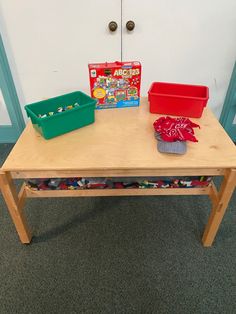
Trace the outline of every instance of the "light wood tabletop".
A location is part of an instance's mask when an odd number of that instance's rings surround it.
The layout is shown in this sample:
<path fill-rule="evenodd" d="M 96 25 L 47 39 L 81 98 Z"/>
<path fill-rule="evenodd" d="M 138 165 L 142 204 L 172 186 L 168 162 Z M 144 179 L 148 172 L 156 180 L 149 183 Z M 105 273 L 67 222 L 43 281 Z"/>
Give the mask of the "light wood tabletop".
<path fill-rule="evenodd" d="M 117 109 L 97 110 L 94 124 L 88 126 L 55 138 L 50 140 L 46 140 L 34 130 L 30 121 L 8 157 L 2 168 L 3 171 L 40 170 L 60 170 L 111 169 L 115 170 L 126 169 L 158 169 L 225 168 L 236 168 L 236 148 L 209 108 L 204 109 L 203 116 L 199 119 L 190 119 L 200 125 L 200 129 L 195 128 L 195 133 L 199 142 L 195 143 L 191 142 L 187 142 L 187 153 L 183 155 L 160 154 L 157 150 L 157 143 L 154 137 L 153 128 L 153 123 L 160 115 L 153 114 L 149 113 L 149 107 L 147 99 L 142 99 L 140 107 Z"/>
<path fill-rule="evenodd" d="M 195 129 L 195 135 L 199 141 L 197 143 L 187 142 L 187 153 L 183 155 L 160 154 L 157 150 L 157 143 L 154 137 L 153 123 L 160 115 L 150 114 L 147 99 L 142 99 L 140 107 L 117 109 L 111 109 L 96 111 L 96 120 L 93 124 L 50 140 L 46 140 L 34 130 L 30 121 L 0 170 L 0 187 L 13 221 L 22 243 L 30 243 L 32 235 L 27 223 L 23 209 L 26 197 L 60 197 L 151 195 L 208 195 L 212 202 L 212 210 L 202 238 L 203 246 L 211 246 L 215 237 L 234 190 L 236 182 L 236 150 L 235 146 L 209 108 L 205 108 L 201 119 L 190 119 L 200 125 L 200 129 Z M 218 191 L 213 181 L 206 187 L 191 188 L 149 189 L 110 189 L 46 190 L 33 190 L 24 182 L 18 195 L 14 183 L 14 178 L 59 178 L 78 177 L 141 176 L 146 177 L 159 175 L 168 176 L 202 176 L 222 175 L 224 178 Z"/>

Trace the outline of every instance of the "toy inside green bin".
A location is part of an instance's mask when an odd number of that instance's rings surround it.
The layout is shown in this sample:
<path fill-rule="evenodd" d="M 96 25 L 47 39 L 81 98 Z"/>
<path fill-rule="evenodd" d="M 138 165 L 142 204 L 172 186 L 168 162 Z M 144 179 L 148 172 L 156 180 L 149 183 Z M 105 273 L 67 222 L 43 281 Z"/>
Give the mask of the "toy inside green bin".
<path fill-rule="evenodd" d="M 46 100 L 27 105 L 25 107 L 28 117 L 30 117 L 34 127 L 45 139 L 49 139 L 93 123 L 95 120 L 95 108 L 96 100 L 92 98 L 80 91 L 76 91 L 71 93 L 56 97 Z M 72 107 L 75 103 L 79 104 L 79 105 L 69 110 L 59 112 L 56 111 L 60 107 L 66 107 L 72 105 Z M 39 117 L 39 115 L 43 115 L 50 112 L 57 112 L 53 115 L 44 117 Z"/>

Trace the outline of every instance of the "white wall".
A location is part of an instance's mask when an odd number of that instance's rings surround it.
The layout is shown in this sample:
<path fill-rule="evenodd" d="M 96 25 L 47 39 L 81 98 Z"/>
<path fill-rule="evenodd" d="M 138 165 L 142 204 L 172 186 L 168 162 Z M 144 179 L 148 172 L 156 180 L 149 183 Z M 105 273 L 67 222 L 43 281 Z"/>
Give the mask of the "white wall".
<path fill-rule="evenodd" d="M 0 88 L 0 125 L 11 125 L 11 123 L 8 112 L 6 106 L 1 90 Z"/>
<path fill-rule="evenodd" d="M 130 19 L 136 22 L 136 26 L 133 32 L 124 31 L 123 40 L 124 54 L 124 58 L 138 58 L 141 62 L 143 66 L 143 76 L 142 85 L 143 91 L 147 91 L 152 81 L 158 81 L 205 85 L 209 87 L 210 93 L 210 97 L 208 104 L 213 110 L 218 117 L 220 115 L 233 66 L 236 59 L 236 0 L 148 0 L 144 1 L 130 0 L 123 0 L 124 23 Z"/>
<path fill-rule="evenodd" d="M 120 46 L 120 30 L 114 34 L 109 32 L 107 25 L 111 20 L 120 21 L 120 0 L 104 0 L 100 1 L 88 0 L 84 1 L 79 0 L 0 0 L 0 28 L 19 98 L 25 119 L 26 117 L 23 105 L 76 90 L 81 90 L 89 93 L 88 62 L 107 61 L 119 60 L 121 55 Z"/>
<path fill-rule="evenodd" d="M 120 28 L 113 34 L 108 32 L 107 27 L 109 21 L 114 20 L 120 23 L 120 0 L 85 0 L 0 0 L 0 23 L 1 31 L 22 108 L 25 104 L 79 89 L 89 92 L 89 83 L 87 66 L 88 62 L 116 61 L 120 59 Z M 124 34 L 124 57 L 130 59 L 135 59 L 139 56 L 144 65 L 145 78 L 150 76 L 150 80 L 179 81 L 209 85 L 212 97 L 209 103 L 218 117 L 220 114 L 227 89 L 236 53 L 236 0 L 189 0 L 184 2 L 188 11 L 178 9 L 178 0 L 148 0 L 140 2 L 136 6 L 134 0 L 124 0 L 124 22 L 128 19 L 137 19 L 137 24 L 134 33 L 129 35 Z M 155 19 L 158 19 L 158 35 L 167 48 L 165 53 L 158 48 L 158 37 L 156 41 L 155 52 L 153 44 L 147 47 L 148 33 L 153 27 Z M 159 71 L 154 72 L 151 63 L 155 58 L 159 58 Z M 170 13 L 167 9 L 167 2 L 169 7 L 173 6 L 177 11 L 178 15 L 175 19 L 176 24 L 172 23 L 175 10 Z M 172 50 L 169 43 L 180 44 L 176 51 Z M 202 45 L 200 55 L 193 50 L 197 46 Z M 192 73 L 193 66 L 199 70 L 197 78 Z M 146 53 L 138 53 L 135 58 L 135 52 L 142 48 Z M 192 45 L 188 50 L 185 44 L 187 39 Z M 186 60 L 191 53 L 196 58 Z M 150 49 L 150 59 L 147 59 L 148 49 Z M 165 62 L 170 66 L 166 68 L 162 66 Z M 142 93 L 146 95 L 147 90 L 146 86 Z M 183 55 L 181 47 L 186 47 Z M 180 62 L 176 63 L 173 58 L 177 58 Z M 189 32 L 181 28 L 189 28 Z"/>

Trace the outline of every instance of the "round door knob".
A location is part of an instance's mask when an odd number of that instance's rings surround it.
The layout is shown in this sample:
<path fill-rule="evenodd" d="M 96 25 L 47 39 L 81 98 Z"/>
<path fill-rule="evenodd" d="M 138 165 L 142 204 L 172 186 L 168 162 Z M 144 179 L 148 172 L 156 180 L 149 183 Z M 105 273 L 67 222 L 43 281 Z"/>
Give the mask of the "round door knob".
<path fill-rule="evenodd" d="M 129 20 L 126 24 L 126 27 L 128 31 L 132 31 L 135 27 L 135 23 L 134 22 L 130 20 L 130 22 Z"/>
<path fill-rule="evenodd" d="M 117 23 L 115 21 L 111 21 L 108 26 L 110 31 L 112 32 L 116 31 L 116 30 L 118 27 Z"/>

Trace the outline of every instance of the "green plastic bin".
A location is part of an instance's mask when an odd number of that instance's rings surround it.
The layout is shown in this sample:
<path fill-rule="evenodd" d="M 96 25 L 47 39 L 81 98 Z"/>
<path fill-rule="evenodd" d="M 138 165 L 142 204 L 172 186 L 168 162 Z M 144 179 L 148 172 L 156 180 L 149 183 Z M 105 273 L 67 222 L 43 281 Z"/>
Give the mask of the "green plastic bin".
<path fill-rule="evenodd" d="M 46 139 L 50 139 L 59 135 L 63 134 L 90 124 L 95 121 L 95 108 L 96 100 L 92 98 L 80 91 L 76 91 L 74 92 L 59 96 L 46 100 L 26 105 L 25 108 L 27 114 L 30 118 L 35 129 Z M 80 106 L 43 118 L 38 117 L 39 114 L 45 114 L 49 112 L 55 112 L 60 107 L 71 105 L 77 102 Z"/>

